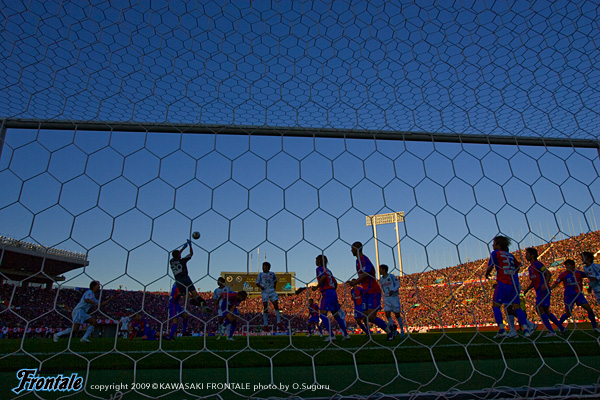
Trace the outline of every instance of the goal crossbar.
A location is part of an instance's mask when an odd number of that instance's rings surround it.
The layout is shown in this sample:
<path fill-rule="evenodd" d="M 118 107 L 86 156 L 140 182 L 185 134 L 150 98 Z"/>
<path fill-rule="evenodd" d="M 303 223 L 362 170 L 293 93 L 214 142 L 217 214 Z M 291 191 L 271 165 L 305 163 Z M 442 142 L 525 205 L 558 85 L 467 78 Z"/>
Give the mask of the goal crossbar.
<path fill-rule="evenodd" d="M 169 133 L 242 135 L 334 138 L 395 140 L 429 142 L 443 142 L 473 144 L 508 145 L 562 147 L 589 148 L 600 148 L 600 140 L 552 137 L 541 137 L 510 135 L 492 135 L 461 133 L 423 132 L 388 130 L 351 129 L 294 127 L 258 126 L 203 124 L 139 122 L 55 120 L 20 119 L 4 119 L 2 128 L 93 131 L 111 131 Z"/>

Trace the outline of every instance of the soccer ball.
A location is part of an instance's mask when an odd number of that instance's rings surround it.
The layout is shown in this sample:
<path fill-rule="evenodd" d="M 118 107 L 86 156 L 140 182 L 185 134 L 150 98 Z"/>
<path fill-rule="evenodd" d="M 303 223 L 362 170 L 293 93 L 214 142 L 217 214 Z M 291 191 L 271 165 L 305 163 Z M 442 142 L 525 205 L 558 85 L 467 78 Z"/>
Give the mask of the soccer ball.
<path fill-rule="evenodd" d="M 196 240 L 200 238 L 200 236 L 201 236 L 199 232 L 196 231 L 192 233 L 192 238 Z"/>

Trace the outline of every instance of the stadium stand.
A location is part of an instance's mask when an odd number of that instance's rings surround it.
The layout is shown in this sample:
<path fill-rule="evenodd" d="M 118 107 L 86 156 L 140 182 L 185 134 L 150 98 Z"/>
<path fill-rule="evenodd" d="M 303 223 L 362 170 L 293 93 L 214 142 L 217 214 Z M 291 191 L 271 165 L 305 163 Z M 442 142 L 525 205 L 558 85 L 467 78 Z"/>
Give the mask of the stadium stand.
<path fill-rule="evenodd" d="M 485 327 L 496 328 L 489 305 L 493 282 L 487 280 L 483 277 L 488 260 L 482 259 L 447 268 L 406 275 L 400 278 L 401 285 L 400 294 L 405 320 L 411 332 L 438 329 Z M 36 287 L 18 286 L 5 283 L 0 286 L 0 323 L 9 330 L 7 337 L 21 337 L 23 333 L 43 337 L 70 325 L 70 312 L 80 299 L 85 288 L 54 288 L 46 291 Z M 160 329 L 161 322 L 166 330 L 168 292 L 122 291 L 118 301 L 107 304 L 101 311 L 103 315 L 98 317 L 101 324 L 114 324 L 123 316 L 130 315 L 141 311 L 150 317 L 150 325 L 155 329 Z M 580 261 L 579 252 L 590 249 L 596 254 L 600 249 L 600 232 L 596 231 L 537 247 L 546 266 L 568 258 Z M 284 318 L 293 332 L 305 331 L 308 314 L 306 306 L 308 295 L 318 300 L 316 292 L 306 291 L 298 295 L 282 296 L 280 302 Z M 217 325 L 216 315 L 202 315 L 199 308 L 188 306 L 188 310 L 197 317 L 190 320 L 190 331 L 209 335 L 215 332 Z M 258 296 L 244 302 L 240 308 L 242 318 L 254 325 L 262 325 L 262 303 Z M 346 320 L 351 328 L 356 329 L 352 315 L 352 304 L 348 285 L 338 285 L 338 296 L 346 313 Z M 556 290 L 553 294 L 551 307 L 558 312 L 562 312 L 562 291 Z M 534 322 L 540 322 L 533 307 L 534 302 L 532 296 L 527 303 L 527 313 Z M 576 309 L 574 316 L 577 321 L 585 320 L 584 310 Z M 558 275 L 559 266 L 550 267 L 554 278 Z M 525 267 L 522 271 L 522 283 L 528 282 Z M 202 296 L 207 300 L 211 299 L 212 293 L 203 291 Z M 600 306 L 590 299 L 593 308 L 600 314 Z M 522 249 L 514 252 L 524 262 Z M 104 296 L 112 296 L 114 290 L 105 290 Z M 270 323 L 274 325 L 275 317 L 270 315 Z"/>

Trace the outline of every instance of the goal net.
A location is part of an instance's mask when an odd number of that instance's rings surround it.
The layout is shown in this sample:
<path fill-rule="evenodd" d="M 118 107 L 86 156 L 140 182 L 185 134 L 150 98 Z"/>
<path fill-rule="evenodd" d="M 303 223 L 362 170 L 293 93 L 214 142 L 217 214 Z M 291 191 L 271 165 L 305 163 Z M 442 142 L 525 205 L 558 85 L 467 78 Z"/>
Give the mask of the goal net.
<path fill-rule="evenodd" d="M 511 238 L 510 253 L 523 264 L 519 277 L 522 291 L 530 284 L 525 248 L 536 248 L 554 283 L 571 259 L 582 272 L 582 252 L 600 253 L 600 156 L 600 93 L 598 5 L 595 1 L 472 2 L 306 1 L 283 2 L 215 1 L 0 1 L 1 38 L 0 111 L 0 331 L 0 390 L 8 395 L 44 398 L 377 398 L 533 398 L 596 397 L 600 395 L 600 345 L 594 327 L 600 311 L 593 280 L 584 277 L 578 284 L 590 307 L 574 306 L 570 317 L 564 316 L 565 334 L 550 337 L 536 310 L 533 289 L 521 303 L 535 329 L 526 325 L 516 337 L 494 338 L 499 329 L 492 311 L 495 278 L 485 278 L 494 236 Z M 382 263 L 399 279 L 400 313 L 386 317 L 384 306 L 376 317 L 403 327 L 396 338 L 371 325 L 373 336 L 366 336 L 357 321 L 349 282 L 358 277 L 351 245 L 359 240 L 378 274 Z M 257 274 L 266 260 L 275 273 L 290 273 L 301 293 L 281 289 L 276 307 L 270 300 L 266 316 L 260 294 L 239 304 L 239 317 L 230 342 L 212 298 L 222 273 Z M 309 299 L 320 305 L 315 258 L 327 255 L 350 340 L 342 341 L 343 331 L 332 314 L 326 318 L 338 340 L 325 343 L 316 325 L 309 327 Z M 183 313 L 172 332 L 168 297 L 175 282 L 168 260 L 198 230 L 188 268 L 192 282 L 211 309 L 206 311 L 182 299 Z M 73 310 L 93 279 L 101 282 L 100 305 L 90 310 L 97 323 L 89 343 L 79 343 L 90 324 L 54 343 L 52 336 L 74 325 Z M 118 320 L 140 318 L 151 340 L 128 339 Z M 562 285 L 552 290 L 550 309 L 559 319 L 565 311 Z M 64 390 L 53 389 L 58 375 L 69 378 Z M 507 332 L 511 317 L 502 309 Z"/>

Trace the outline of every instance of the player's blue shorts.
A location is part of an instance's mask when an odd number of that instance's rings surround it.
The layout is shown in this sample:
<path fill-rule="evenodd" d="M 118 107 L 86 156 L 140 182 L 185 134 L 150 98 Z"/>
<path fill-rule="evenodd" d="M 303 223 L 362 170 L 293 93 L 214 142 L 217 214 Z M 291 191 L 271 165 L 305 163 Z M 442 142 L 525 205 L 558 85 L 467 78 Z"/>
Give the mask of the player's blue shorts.
<path fill-rule="evenodd" d="M 510 284 L 506 284 L 498 281 L 493 295 L 493 301 L 500 304 L 520 304 L 520 299 L 514 285 Z"/>
<path fill-rule="evenodd" d="M 320 320 L 320 319 L 319 315 L 311 315 L 311 316 L 308 321 L 308 324 L 315 323 L 313 324 L 318 325 Z"/>
<path fill-rule="evenodd" d="M 136 337 L 141 337 L 145 336 L 149 338 L 155 338 L 156 334 L 156 331 L 151 329 L 150 328 L 146 326 L 144 330 L 138 330 L 136 333 Z"/>
<path fill-rule="evenodd" d="M 237 310 L 237 305 L 239 304 L 234 301 L 231 302 L 224 300 L 220 303 L 220 309 L 224 315 L 227 313 L 231 313 L 230 308 L 232 308 L 233 306 L 234 312 L 232 312 L 236 315 L 240 313 Z"/>
<path fill-rule="evenodd" d="M 551 299 L 551 293 L 548 291 L 543 290 L 539 289 L 541 290 L 536 290 L 536 306 L 546 307 L 550 307 Z"/>
<path fill-rule="evenodd" d="M 365 310 L 377 310 L 375 311 L 381 310 L 381 304 L 382 294 L 380 293 L 372 293 L 368 294 L 364 294 L 363 297 L 363 303 L 365 306 Z"/>
<path fill-rule="evenodd" d="M 185 312 L 179 303 L 169 302 L 169 307 L 168 305 L 169 313 L 169 318 L 172 318 L 179 317 L 181 313 Z"/>
<path fill-rule="evenodd" d="M 354 312 L 354 318 L 359 319 L 361 319 L 365 317 L 366 313 L 366 303 L 363 302 L 361 305 L 355 305 Z"/>
<path fill-rule="evenodd" d="M 513 280 L 515 281 L 515 285 L 516 291 L 519 295 L 521 292 L 521 288 L 520 281 L 517 276 L 516 278 L 513 278 Z"/>
<path fill-rule="evenodd" d="M 588 302 L 583 293 L 579 293 L 574 295 L 570 294 L 565 294 L 564 296 L 564 300 L 565 306 L 566 306 L 570 309 L 571 309 L 576 305 L 580 306 L 583 304 L 588 304 Z"/>
<path fill-rule="evenodd" d="M 239 316 L 240 314 L 237 308 L 237 304 L 236 303 L 234 307 L 234 303 L 230 303 L 227 301 L 223 300 L 220 306 L 220 310 L 222 311 L 222 315 L 224 318 L 228 314 Z M 231 308 L 233 305 L 233 310 L 230 310 L 230 306 Z"/>
<path fill-rule="evenodd" d="M 340 307 L 339 305 L 336 291 L 333 289 L 329 289 L 322 292 L 322 296 L 320 304 L 320 310 L 325 313 L 329 311 L 333 313 L 338 311 Z"/>
<path fill-rule="evenodd" d="M 228 315 L 226 314 L 231 314 L 235 316 L 239 316 L 240 314 L 240 313 L 237 309 L 237 308 L 232 311 L 226 310 L 228 309 L 223 310 L 223 316 L 224 318 Z"/>

